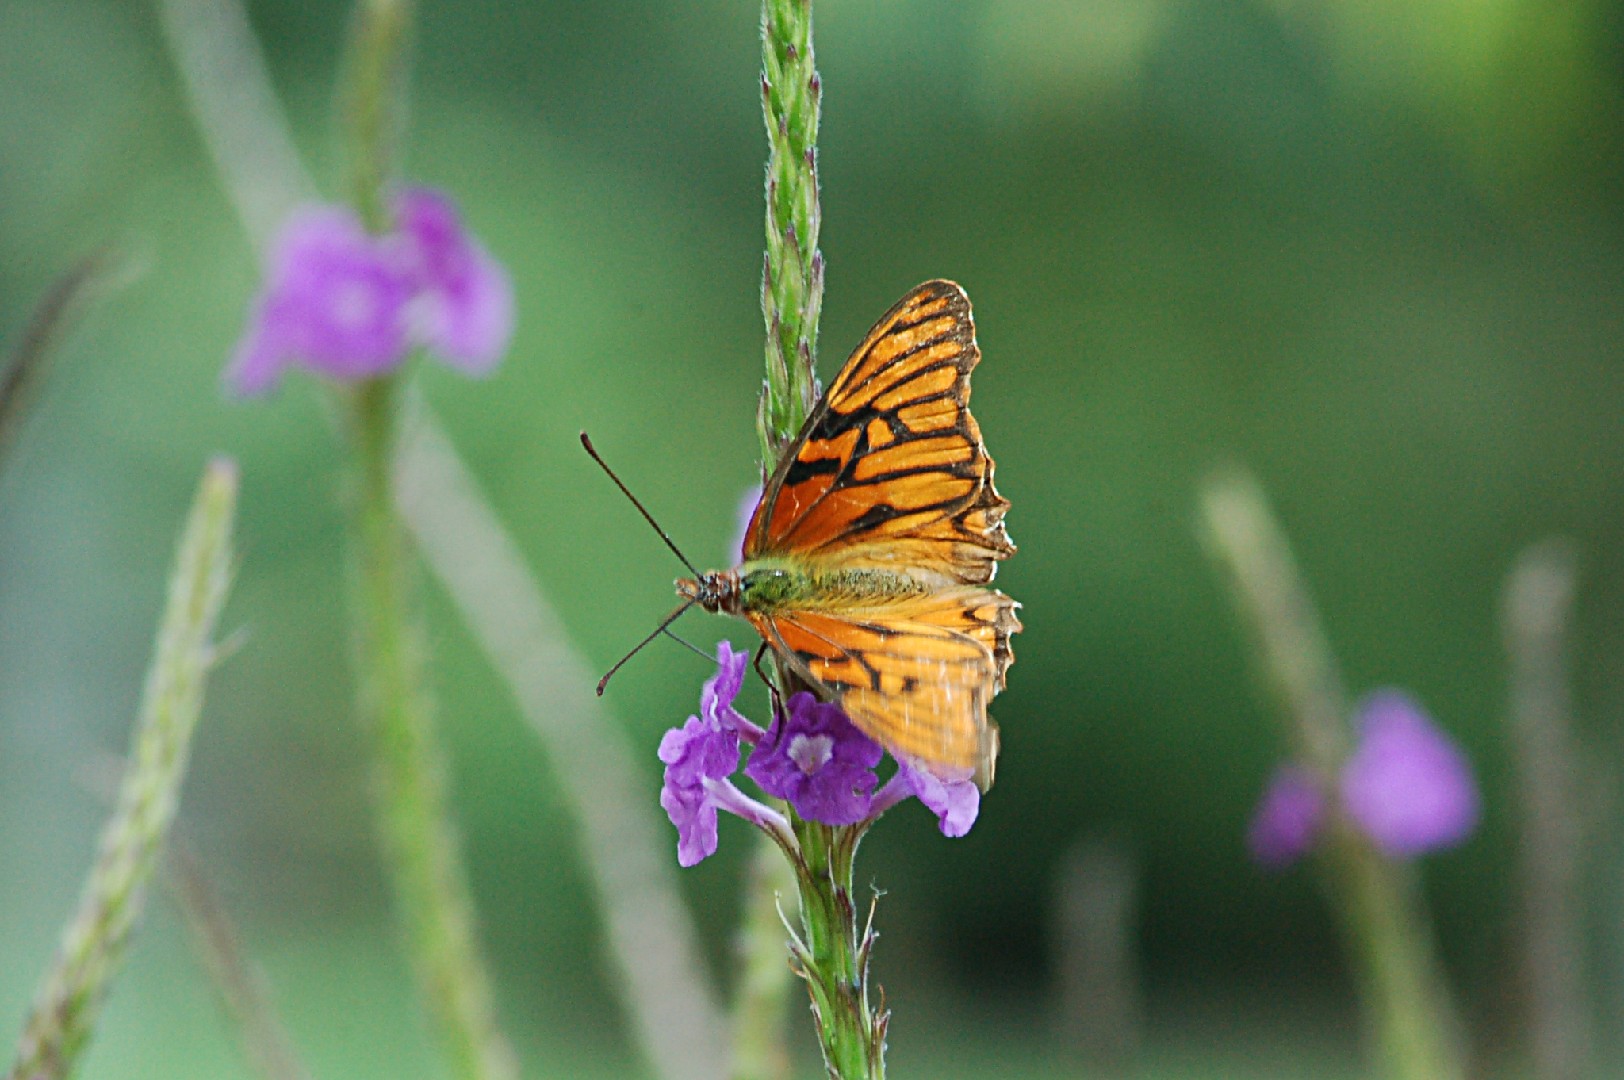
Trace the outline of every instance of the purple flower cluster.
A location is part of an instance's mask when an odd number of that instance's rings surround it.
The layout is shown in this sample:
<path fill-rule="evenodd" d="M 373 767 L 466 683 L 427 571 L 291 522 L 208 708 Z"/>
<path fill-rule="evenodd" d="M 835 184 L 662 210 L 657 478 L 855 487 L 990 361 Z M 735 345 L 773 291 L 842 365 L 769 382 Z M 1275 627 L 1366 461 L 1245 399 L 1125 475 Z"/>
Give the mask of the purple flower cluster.
<path fill-rule="evenodd" d="M 450 365 L 472 376 L 490 372 L 506 350 L 513 326 L 513 296 L 507 273 L 464 228 L 453 202 L 444 194 L 420 187 L 403 190 L 394 201 L 395 229 L 384 235 L 370 235 L 352 209 L 324 204 L 303 208 L 291 216 L 273 243 L 265 282 L 246 330 L 224 378 L 230 391 L 246 397 L 271 391 L 287 367 L 298 364 L 339 381 L 356 381 L 387 374 L 399 366 L 414 346 L 425 346 Z"/>
<path fill-rule="evenodd" d="M 944 777 L 911 760 L 899 759 L 897 773 L 876 792 L 882 748 L 858 729 L 837 705 L 819 702 L 806 691 L 792 695 L 766 731 L 740 714 L 732 705 L 742 686 L 748 656 L 725 641 L 718 646 L 718 673 L 704 684 L 699 713 L 665 734 L 658 751 L 665 770 L 660 802 L 678 831 L 678 863 L 690 867 L 717 850 L 718 810 L 725 810 L 782 836 L 790 836 L 787 822 L 774 810 L 743 792 L 733 781 L 742 747 L 751 749 L 742 772 L 765 794 L 786 800 L 801 818 L 837 826 L 852 825 L 875 817 L 909 796 L 917 796 L 937 817 L 943 834 L 958 837 L 969 831 L 978 813 L 980 794 L 969 773 Z"/>
<path fill-rule="evenodd" d="M 1474 831 L 1481 813 L 1479 795 L 1467 757 L 1408 695 L 1390 690 L 1374 694 L 1362 705 L 1357 718 L 1358 742 L 1337 779 L 1339 802 L 1349 818 L 1383 853 L 1396 858 L 1408 858 L 1457 845 Z M 1255 813 L 1247 839 L 1255 860 L 1268 867 L 1285 867 L 1311 848 L 1326 818 L 1326 795 L 1320 780 L 1303 768 L 1287 765 L 1277 771 Z"/>

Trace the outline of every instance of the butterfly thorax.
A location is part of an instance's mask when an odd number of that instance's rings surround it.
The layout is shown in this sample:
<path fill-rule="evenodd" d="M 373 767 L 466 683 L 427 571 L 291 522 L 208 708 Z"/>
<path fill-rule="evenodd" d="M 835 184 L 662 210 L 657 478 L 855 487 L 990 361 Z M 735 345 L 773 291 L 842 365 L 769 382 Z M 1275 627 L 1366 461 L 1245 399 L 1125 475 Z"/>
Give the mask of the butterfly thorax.
<path fill-rule="evenodd" d="M 846 569 L 814 571 L 785 558 L 749 560 L 735 570 L 706 572 L 696 579 L 682 578 L 675 583 L 678 594 L 711 612 L 741 615 L 750 612 L 766 614 L 785 609 L 843 608 L 898 600 L 929 593 L 929 586 L 908 575 L 880 569 Z"/>

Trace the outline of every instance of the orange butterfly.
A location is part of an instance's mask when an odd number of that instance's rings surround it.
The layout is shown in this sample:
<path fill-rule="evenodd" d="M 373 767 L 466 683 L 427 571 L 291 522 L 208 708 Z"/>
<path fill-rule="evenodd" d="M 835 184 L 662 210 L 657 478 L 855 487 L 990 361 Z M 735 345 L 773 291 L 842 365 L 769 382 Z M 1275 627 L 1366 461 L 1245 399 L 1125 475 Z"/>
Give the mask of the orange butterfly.
<path fill-rule="evenodd" d="M 973 769 L 983 790 L 991 783 L 998 747 L 997 728 L 987 716 L 988 701 L 1002 689 L 1013 657 L 1009 637 L 1021 629 L 1015 601 L 990 587 L 998 562 L 1016 551 L 1002 522 L 1009 503 L 994 489 L 994 468 L 968 406 L 971 372 L 979 360 L 969 299 L 956 283 L 938 280 L 917 286 L 877 322 L 828 388 L 767 484 L 747 530 L 741 566 L 676 580 L 679 596 L 708 610 L 745 617 L 798 677 L 842 708 L 858 727 L 888 749 L 944 770 Z"/>

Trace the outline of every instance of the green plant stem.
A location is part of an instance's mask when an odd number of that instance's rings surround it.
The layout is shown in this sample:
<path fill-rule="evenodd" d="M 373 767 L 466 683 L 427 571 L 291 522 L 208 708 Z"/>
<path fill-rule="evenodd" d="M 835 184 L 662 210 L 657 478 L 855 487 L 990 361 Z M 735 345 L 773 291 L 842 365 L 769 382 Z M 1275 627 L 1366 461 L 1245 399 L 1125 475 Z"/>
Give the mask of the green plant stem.
<path fill-rule="evenodd" d="M 1342 918 L 1343 932 L 1353 955 L 1370 1028 L 1376 1035 L 1384 1074 L 1397 1080 L 1464 1080 L 1468 1075 L 1461 1055 L 1458 1026 L 1437 956 L 1414 868 L 1387 860 L 1339 814 L 1325 843 L 1323 860 Z"/>
<path fill-rule="evenodd" d="M 497 1026 L 489 979 L 478 947 L 467 875 L 447 804 L 444 764 L 424 686 L 424 640 L 415 608 L 415 568 L 393 498 L 391 473 L 396 433 L 396 380 L 383 378 L 360 385 L 347 400 L 347 424 L 354 474 L 351 511 L 351 588 L 361 713 L 375 740 L 377 808 L 384 855 L 411 956 L 431 1015 L 440 1029 L 457 1076 L 469 1080 L 516 1077 L 516 1057 Z"/>
<path fill-rule="evenodd" d="M 1285 537 L 1271 515 L 1260 486 L 1251 476 L 1233 469 L 1212 479 L 1203 490 L 1202 503 L 1209 546 L 1228 572 L 1239 614 L 1251 627 L 1260 651 L 1263 672 L 1284 704 L 1285 735 L 1295 754 L 1327 781 L 1334 778 L 1350 751 L 1347 697 L 1328 642 Z"/>
<path fill-rule="evenodd" d="M 1586 983 L 1585 860 L 1593 811 L 1587 812 L 1583 786 L 1590 764 L 1575 736 L 1570 667 L 1571 637 L 1577 586 L 1577 555 L 1572 543 L 1553 537 L 1522 552 L 1506 583 L 1501 607 L 1510 678 L 1509 723 L 1517 781 L 1522 912 L 1520 941 L 1527 991 L 1524 995 L 1533 1080 L 1576 1080 L 1594 1074 L 1595 1040 Z"/>
<path fill-rule="evenodd" d="M 1382 1054 L 1384 1073 L 1396 1080 L 1465 1080 L 1455 1015 L 1411 868 L 1386 860 L 1334 804 L 1322 861 L 1332 904 L 1355 963 L 1368 1023 Z M 1284 703 L 1285 736 L 1305 765 L 1318 775 L 1325 791 L 1332 791 L 1349 750 L 1348 703 L 1325 635 L 1283 533 L 1270 512 L 1260 486 L 1249 474 L 1233 469 L 1208 481 L 1200 496 L 1205 535 L 1213 555 L 1228 573 L 1237 609 L 1254 631 L 1265 669 Z"/>
<path fill-rule="evenodd" d="M 764 475 L 770 474 L 798 435 L 819 394 L 815 371 L 817 332 L 823 289 L 824 262 L 817 247 L 821 220 L 816 154 L 821 88 L 814 61 L 811 0 L 764 0 L 762 8 L 763 65 L 761 87 L 769 153 L 766 171 L 766 237 L 762 297 L 766 335 L 766 376 L 757 417 Z M 796 868 L 802 934 L 791 933 L 791 950 L 809 991 L 826 1067 L 839 1080 L 882 1077 L 887 1013 L 871 1009 L 866 967 L 873 937 L 866 923 L 859 925 L 851 894 L 852 862 L 862 827 L 838 829 L 798 820 L 791 809 L 788 815 L 801 846 Z M 746 984 L 760 999 L 753 1004 L 741 998 L 736 1034 L 736 1078 L 755 1077 L 743 1067 L 769 1061 L 773 1019 L 765 1004 L 773 1000 L 763 978 Z M 786 695 L 799 685 L 781 662 L 776 664 L 778 688 Z M 746 955 L 747 972 L 766 972 L 767 957 Z M 747 947 L 760 948 L 764 934 L 747 937 Z M 757 858 L 773 857 L 764 838 Z"/>
<path fill-rule="evenodd" d="M 860 920 L 852 890 L 853 862 L 863 826 L 838 828 L 791 818 L 801 850 L 797 874 L 800 886 L 801 936 L 792 940 L 791 947 L 808 987 L 826 1069 L 832 1080 L 883 1080 L 885 1036 L 889 1020 L 882 1003 L 877 1013 L 870 1002 L 867 974 L 875 936 L 866 918 Z"/>
<path fill-rule="evenodd" d="M 444 761 L 425 687 L 425 646 L 416 599 L 415 565 L 395 502 L 392 483 L 400 376 L 367 381 L 344 395 L 344 419 L 354 473 L 350 507 L 352 612 L 360 712 L 375 741 L 376 809 L 383 854 L 412 962 L 430 1014 L 439 1029 L 456 1075 L 464 1080 L 504 1080 L 518 1075 L 516 1056 L 498 1027 L 489 977 L 479 949 L 468 877 L 447 800 Z M 379 233 L 390 228 L 388 197 L 405 98 L 405 55 L 413 14 L 408 0 L 362 0 L 357 8 L 343 97 L 350 196 L 366 227 Z"/>
<path fill-rule="evenodd" d="M 232 564 L 231 537 L 238 485 L 235 464 L 221 458 L 207 467 L 181 539 L 128 762 L 114 811 L 102 833 L 97 860 L 84 887 L 77 912 L 65 930 L 58 955 L 41 988 L 25 1025 L 9 1080 L 53 1080 L 70 1075 L 91 1034 L 106 989 L 117 972 L 174 817 L 187 764 L 191 738 L 200 717 L 207 673 L 214 661 L 213 631 L 229 585 Z"/>
<path fill-rule="evenodd" d="M 595 675 L 569 643 L 564 627 L 524 565 L 524 560 L 421 396 L 409 401 L 395 458 L 397 503 L 425 564 L 443 586 L 549 755 L 562 801 L 574 811 L 578 848 L 596 891 L 609 951 L 618 969 L 630 1027 L 660 1080 L 713 1080 L 726 1074 L 726 1029 L 714 1000 L 695 928 L 682 901 L 663 820 L 659 822 L 623 727 L 591 690 Z M 780 936 L 770 959 L 787 972 Z"/>
<path fill-rule="evenodd" d="M 349 197 L 368 231 L 386 232 L 391 224 L 388 206 L 389 185 L 393 177 L 399 133 L 404 126 L 406 59 L 412 19 L 410 0 L 359 0 L 350 44 L 343 110 Z"/>
<path fill-rule="evenodd" d="M 818 397 L 815 369 L 817 334 L 823 289 L 823 260 L 817 247 L 820 225 L 816 153 L 821 87 L 813 61 L 811 0 L 764 0 L 762 11 L 763 66 L 761 87 L 769 150 L 766 174 L 766 249 L 761 301 L 767 333 L 765 382 L 758 418 L 763 463 L 768 472 L 800 429 Z"/>

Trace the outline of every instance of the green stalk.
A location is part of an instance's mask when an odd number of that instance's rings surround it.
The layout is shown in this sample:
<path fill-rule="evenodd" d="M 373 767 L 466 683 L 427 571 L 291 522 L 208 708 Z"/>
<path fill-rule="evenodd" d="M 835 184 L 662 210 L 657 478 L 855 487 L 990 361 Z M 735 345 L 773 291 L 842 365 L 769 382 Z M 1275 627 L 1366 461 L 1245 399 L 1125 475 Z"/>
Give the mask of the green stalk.
<path fill-rule="evenodd" d="M 817 247 L 820 223 L 816 152 L 821 86 L 814 64 L 811 0 L 764 0 L 762 11 L 763 66 L 761 88 L 769 151 L 766 173 L 766 235 L 762 303 L 766 334 L 766 376 L 757 417 L 764 473 L 769 475 L 798 435 L 820 394 L 815 374 L 817 327 L 823 291 L 823 260 Z M 865 921 L 860 926 L 852 896 L 852 862 L 862 827 L 836 829 L 800 820 L 786 807 L 802 849 L 795 868 L 800 898 L 801 934 L 791 933 L 790 949 L 808 988 L 826 1068 L 838 1080 L 884 1077 L 883 1053 L 888 1014 L 871 1009 L 866 970 L 873 937 Z M 768 1075 L 780 1027 L 764 977 L 751 977 L 736 1012 L 735 1078 L 749 1080 Z M 753 875 L 748 909 L 760 912 L 769 902 L 769 875 Z M 746 972 L 765 971 L 769 956 L 747 953 Z M 792 674 L 777 665 L 778 685 L 786 694 L 797 687 Z M 765 932 L 746 937 L 746 948 L 764 949 Z M 775 857 L 763 849 L 757 858 Z"/>
<path fill-rule="evenodd" d="M 431 1018 L 439 1029 L 456 1076 L 465 1080 L 505 1080 L 518 1075 L 516 1056 L 498 1026 L 489 977 L 479 949 L 470 886 L 446 792 L 446 768 L 426 690 L 424 634 L 416 604 L 416 568 L 393 494 L 392 471 L 397 435 L 399 375 L 367 381 L 342 397 L 353 475 L 350 505 L 350 588 L 360 713 L 375 741 L 376 810 L 384 860 L 412 962 Z M 403 106 L 405 50 L 410 34 L 411 8 L 404 0 L 363 0 L 358 9 L 344 97 L 351 198 L 367 227 L 379 232 L 389 228 L 388 194 Z"/>
<path fill-rule="evenodd" d="M 1344 820 L 1334 823 L 1324 851 L 1324 863 L 1340 903 L 1344 935 L 1353 953 L 1369 1024 L 1376 1037 L 1385 1075 L 1398 1080 L 1466 1080 L 1467 1072 L 1460 1048 L 1459 1030 L 1413 867 L 1388 860 Z"/>
<path fill-rule="evenodd" d="M 761 299 L 766 329 L 766 378 L 758 418 L 763 463 L 769 468 L 799 432 L 818 397 L 815 368 L 818 323 L 823 290 L 823 261 L 817 246 L 820 227 L 816 150 L 821 88 L 813 57 L 811 0 L 764 0 L 762 12 L 763 65 L 761 89 L 769 149 L 766 185 L 766 249 Z"/>
<path fill-rule="evenodd" d="M 91 1035 L 105 991 L 120 968 L 131 931 L 144 906 L 145 890 L 159 861 L 177 806 L 192 737 L 201 713 L 206 676 L 216 657 L 213 631 L 228 588 L 232 565 L 231 537 L 238 485 L 235 464 L 220 458 L 207 467 L 181 539 L 131 749 L 113 814 L 102 833 L 97 860 L 85 885 L 76 914 L 66 928 L 56 961 L 45 979 L 24 1028 L 9 1080 L 52 1080 L 70 1075 Z"/>
<path fill-rule="evenodd" d="M 516 1057 L 497 1024 L 489 978 L 479 949 L 467 875 L 448 805 L 444 761 L 426 692 L 424 636 L 416 608 L 415 568 L 392 495 L 391 472 L 396 433 L 396 380 L 382 378 L 362 385 L 347 400 L 348 435 L 355 474 L 351 509 L 351 590 L 360 711 L 374 739 L 378 825 L 386 864 L 410 955 L 430 1015 L 439 1028 L 457 1076 L 466 1080 L 501 1080 L 517 1076 Z"/>
<path fill-rule="evenodd" d="M 631 1030 L 659 1080 L 713 1080 L 727 1073 L 726 1029 L 713 998 L 695 928 L 681 900 L 668 833 L 658 824 L 623 727 L 590 690 L 596 676 L 569 644 L 562 624 L 526 568 L 522 556 L 420 395 L 409 397 L 395 459 L 396 500 L 423 563 L 444 588 L 547 751 L 562 801 L 575 812 L 577 845 L 596 892 L 610 954 L 616 964 Z M 770 959 L 785 972 L 782 939 Z"/>
<path fill-rule="evenodd" d="M 388 203 L 389 187 L 393 178 L 399 134 L 404 126 L 407 49 L 411 33 L 412 9 L 409 0 L 361 0 L 357 7 L 342 95 L 348 190 L 352 203 L 370 232 L 387 232 L 391 224 Z"/>
<path fill-rule="evenodd" d="M 860 922 L 852 888 L 854 855 L 864 826 L 838 828 L 791 818 L 802 852 L 797 870 L 800 888 L 802 933 L 790 941 L 798 972 L 807 983 L 825 1066 L 831 1080 L 883 1080 L 885 1039 L 890 1017 L 881 1000 L 877 1012 L 869 998 L 868 967 L 875 938 L 869 917 Z"/>
<path fill-rule="evenodd" d="M 1368 1025 L 1381 1051 L 1384 1075 L 1400 1080 L 1464 1080 L 1466 1074 L 1453 1007 L 1438 961 L 1430 927 L 1411 867 L 1387 860 L 1334 805 L 1322 857 L 1330 897 L 1354 961 Z M 1332 791 L 1349 751 L 1349 707 L 1328 643 L 1284 535 L 1271 514 L 1259 485 L 1250 475 L 1236 471 L 1210 479 L 1202 491 L 1201 504 L 1208 547 L 1228 574 L 1238 610 L 1255 634 L 1264 665 L 1284 704 L 1285 735 L 1301 762 L 1318 775 L 1325 790 Z"/>
<path fill-rule="evenodd" d="M 1577 555 L 1571 542 L 1550 538 L 1521 552 L 1503 590 L 1502 621 L 1510 675 L 1509 721 L 1517 781 L 1522 910 L 1520 945 L 1528 989 L 1525 997 L 1532 1080 L 1576 1080 L 1594 1073 L 1596 1043 L 1586 977 L 1585 862 L 1594 836 L 1582 786 L 1591 765 L 1575 735 L 1571 683 L 1571 641 L 1577 585 Z"/>

